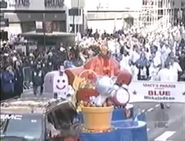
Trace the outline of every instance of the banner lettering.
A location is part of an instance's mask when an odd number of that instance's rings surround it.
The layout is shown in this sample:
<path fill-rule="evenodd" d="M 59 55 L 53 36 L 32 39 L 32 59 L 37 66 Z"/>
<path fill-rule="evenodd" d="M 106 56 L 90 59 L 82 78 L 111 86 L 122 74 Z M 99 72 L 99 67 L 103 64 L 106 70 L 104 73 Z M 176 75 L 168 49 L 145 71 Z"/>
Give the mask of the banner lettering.
<path fill-rule="evenodd" d="M 131 101 L 129 102 L 170 102 L 185 103 L 185 83 L 183 82 L 172 83 L 162 82 L 157 82 L 143 81 L 139 81 L 137 82 L 133 82 L 129 85 L 129 89 L 131 97 Z"/>

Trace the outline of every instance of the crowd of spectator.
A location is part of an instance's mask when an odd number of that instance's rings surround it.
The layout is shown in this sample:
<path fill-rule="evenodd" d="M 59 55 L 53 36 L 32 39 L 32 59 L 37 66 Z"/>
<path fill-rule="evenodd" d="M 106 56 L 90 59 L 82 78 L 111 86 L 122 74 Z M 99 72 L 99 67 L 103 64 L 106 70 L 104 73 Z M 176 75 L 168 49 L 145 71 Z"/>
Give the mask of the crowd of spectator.
<path fill-rule="evenodd" d="M 154 28 L 134 28 L 122 30 L 118 31 L 113 34 L 108 34 L 104 32 L 100 35 L 97 30 L 93 35 L 91 29 L 86 36 L 80 40 L 80 45 L 84 48 L 88 48 L 88 53 L 91 54 L 97 52 L 97 49 L 93 46 L 98 46 L 99 42 L 104 41 L 106 42 L 110 52 L 115 59 L 120 62 L 121 69 L 126 69 L 133 74 L 133 80 L 136 81 L 140 80 L 163 81 L 172 81 L 170 82 L 185 81 L 185 32 L 184 27 L 180 26 L 178 27 L 170 27 L 165 29 L 158 28 L 160 27 Z M 166 70 L 163 79 L 159 74 L 163 69 Z M 98 39 L 101 38 L 101 40 Z"/>
<path fill-rule="evenodd" d="M 169 81 L 174 82 L 181 81 L 185 81 L 185 31 L 183 27 L 171 27 L 167 29 L 153 29 L 135 28 L 120 30 L 111 34 L 104 32 L 100 34 L 98 30 L 94 32 L 88 29 L 85 35 L 78 34 L 76 38 L 76 44 L 72 47 L 65 47 L 62 43 L 57 46 L 45 49 L 41 49 L 39 48 L 25 52 L 21 50 L 16 50 L 14 44 L 16 42 L 25 39 L 18 36 L 14 37 L 14 39 L 9 39 L 9 42 L 1 42 L 0 54 L 1 62 L 0 66 L 1 94 L 1 100 L 16 96 L 20 96 L 24 88 L 28 88 L 32 85 L 35 95 L 43 93 L 43 89 L 44 77 L 46 73 L 53 70 L 57 70 L 60 65 L 64 65 L 65 68 L 68 68 L 81 66 L 90 58 L 97 55 L 99 52 L 99 45 L 103 43 L 107 45 L 109 52 L 120 64 L 121 69 L 126 69 L 133 74 L 133 80 L 136 81 L 140 80 L 163 81 Z M 29 73 L 25 73 L 25 67 L 29 68 Z M 25 78 L 29 77 L 28 82 L 25 84 Z M 167 77 L 171 77 L 168 80 Z"/>

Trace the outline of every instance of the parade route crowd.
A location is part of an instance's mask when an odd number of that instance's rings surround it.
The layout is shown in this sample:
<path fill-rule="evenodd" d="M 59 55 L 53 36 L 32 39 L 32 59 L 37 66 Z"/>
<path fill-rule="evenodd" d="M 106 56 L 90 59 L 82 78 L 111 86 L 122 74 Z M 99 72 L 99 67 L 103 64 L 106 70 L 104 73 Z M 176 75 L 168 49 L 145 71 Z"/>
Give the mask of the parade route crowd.
<path fill-rule="evenodd" d="M 121 69 L 127 69 L 133 76 L 133 80 L 136 81 L 145 80 L 170 82 L 185 81 L 185 29 L 182 27 L 171 27 L 164 29 L 146 28 L 133 28 L 116 31 L 112 34 L 105 33 L 106 31 L 100 34 L 98 30 L 96 31 L 89 30 L 83 35 L 79 33 L 76 39 L 76 44 L 71 47 L 65 47 L 62 43 L 57 46 L 44 49 L 37 48 L 26 53 L 21 50 L 15 50 L 14 43 L 24 39 L 19 36 L 16 37 L 16 40 L 9 39 L 8 41 L 1 41 L 0 56 L 1 60 L 0 64 L 1 70 L 0 69 L 1 91 L 1 100 L 16 96 L 20 96 L 24 88 L 28 88 L 32 85 L 35 95 L 43 93 L 43 89 L 44 77 L 46 73 L 53 70 L 57 70 L 60 65 L 62 65 L 67 68 L 82 66 L 88 59 L 99 54 L 100 49 L 99 48 L 102 44 L 106 45 L 110 55 L 120 62 Z M 39 91 L 36 90 L 40 87 Z"/>

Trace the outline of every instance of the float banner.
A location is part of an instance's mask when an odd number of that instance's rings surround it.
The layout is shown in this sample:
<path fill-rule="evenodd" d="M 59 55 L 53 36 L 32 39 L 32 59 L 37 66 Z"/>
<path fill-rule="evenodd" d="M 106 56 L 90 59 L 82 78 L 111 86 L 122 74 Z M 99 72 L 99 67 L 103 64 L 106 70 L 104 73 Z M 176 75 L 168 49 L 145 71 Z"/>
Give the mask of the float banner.
<path fill-rule="evenodd" d="M 129 89 L 131 97 L 130 102 L 168 102 L 181 103 L 185 103 L 185 83 L 181 82 L 172 83 L 170 82 L 155 82 L 145 81 L 141 81 L 139 82 L 133 82 L 129 85 Z"/>

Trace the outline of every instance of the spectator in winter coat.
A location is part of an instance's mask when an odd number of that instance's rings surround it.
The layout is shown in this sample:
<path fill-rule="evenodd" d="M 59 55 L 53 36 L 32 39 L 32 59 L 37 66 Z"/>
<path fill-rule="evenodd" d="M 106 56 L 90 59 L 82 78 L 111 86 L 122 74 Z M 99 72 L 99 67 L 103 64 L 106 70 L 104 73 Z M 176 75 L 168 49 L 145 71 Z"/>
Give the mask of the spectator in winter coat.
<path fill-rule="evenodd" d="M 35 69 L 33 70 L 32 77 L 33 86 L 33 90 L 35 97 L 38 93 L 39 88 L 40 90 L 39 94 L 42 95 L 43 91 L 44 77 L 44 73 L 42 69 L 41 70 L 41 65 L 38 61 L 38 64 L 37 64 Z"/>
<path fill-rule="evenodd" d="M 180 78 L 179 79 L 183 81 L 185 81 L 185 50 L 183 50 L 180 57 L 178 58 L 180 67 L 182 68 L 182 72 L 179 74 Z"/>
<path fill-rule="evenodd" d="M 16 61 L 14 65 L 14 96 L 20 96 L 23 92 L 23 72 L 22 67 L 19 61 Z"/>
<path fill-rule="evenodd" d="M 138 76 L 138 80 L 144 80 L 148 79 L 149 75 L 149 73 L 150 61 L 146 58 L 145 53 L 141 53 L 141 55 L 139 59 L 135 62 L 136 66 L 137 67 L 139 71 Z"/>
<path fill-rule="evenodd" d="M 13 97 L 14 95 L 14 75 L 13 71 L 11 67 L 7 68 L 5 68 L 0 71 L 0 77 L 1 83 L 0 81 L 1 85 L 1 100 L 5 100 Z"/>

